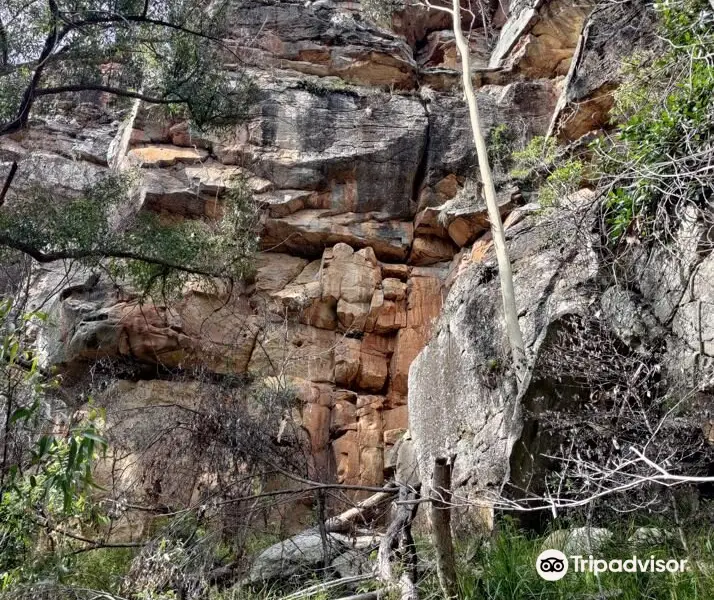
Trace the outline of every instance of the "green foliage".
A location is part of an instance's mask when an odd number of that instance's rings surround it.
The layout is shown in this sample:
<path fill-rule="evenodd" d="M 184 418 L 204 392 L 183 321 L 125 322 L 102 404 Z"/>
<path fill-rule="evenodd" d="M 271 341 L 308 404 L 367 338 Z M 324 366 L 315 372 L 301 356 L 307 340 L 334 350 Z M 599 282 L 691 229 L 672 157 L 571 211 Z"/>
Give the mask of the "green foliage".
<path fill-rule="evenodd" d="M 714 17 L 706 0 L 674 0 L 655 4 L 661 23 L 661 35 L 666 40 L 665 52 L 649 63 L 641 56 L 634 56 L 625 72 L 625 84 L 616 92 L 614 117 L 620 124 L 612 146 L 605 147 L 601 144 L 594 148 L 601 154 L 603 170 L 612 180 L 606 211 L 610 234 L 615 240 L 630 230 L 639 235 L 669 235 L 676 226 L 685 206 L 705 206 L 712 197 L 711 171 L 712 143 L 714 139 L 714 66 L 710 60 L 714 47 Z"/>
<path fill-rule="evenodd" d="M 580 158 L 559 156 L 557 141 L 555 138 L 535 137 L 524 149 L 511 153 L 511 176 L 523 182 L 535 183 L 538 190 L 539 201 L 543 207 L 548 207 L 558 205 L 560 201 L 578 190 L 587 178 L 586 164 Z"/>
<path fill-rule="evenodd" d="M 183 111 L 199 127 L 230 125 L 246 118 L 248 109 L 255 98 L 255 87 L 249 78 L 238 72 L 229 73 L 220 67 L 230 53 L 221 40 L 228 35 L 227 3 L 212 3 L 210 7 L 198 0 L 181 0 L 145 3 L 141 0 L 57 0 L 53 2 L 25 2 L 21 0 L 5 0 L 0 12 L 8 61 L 0 69 L 0 132 L 21 115 L 28 98 L 43 97 L 42 90 L 58 88 L 90 89 L 94 86 L 103 86 L 113 89 L 115 94 L 139 93 L 173 113 Z"/>
<path fill-rule="evenodd" d="M 74 555 L 68 566 L 69 573 L 66 579 L 68 585 L 82 588 L 105 591 L 111 593 L 118 593 L 123 579 L 129 570 L 136 551 L 131 548 L 98 548 L 93 550 Z"/>
<path fill-rule="evenodd" d="M 516 137 L 512 129 L 506 124 L 500 124 L 489 131 L 487 139 L 487 144 L 489 155 L 489 160 L 494 168 L 500 168 L 505 171 L 509 170 L 511 166 L 513 158 L 513 150 Z"/>
<path fill-rule="evenodd" d="M 621 600 L 663 599 L 698 600 L 709 598 L 714 580 L 714 574 L 698 568 L 696 564 L 709 564 L 714 557 L 714 532 L 710 529 L 690 532 L 688 538 L 689 552 L 685 552 L 674 540 L 638 547 L 627 542 L 633 531 L 633 526 L 615 526 L 613 541 L 597 551 L 599 559 L 631 558 L 633 553 L 646 558 L 653 554 L 656 558 L 687 558 L 694 569 L 682 574 L 660 573 L 603 573 L 596 577 L 591 573 L 575 573 L 572 568 L 559 582 L 549 582 L 540 578 L 535 568 L 536 559 L 542 550 L 545 537 L 534 535 L 519 529 L 514 522 L 507 519 L 500 523 L 497 533 L 490 538 L 479 539 L 459 552 L 458 576 L 459 580 L 459 598 L 465 600 L 569 600 L 573 598 L 616 597 Z M 439 597 L 436 577 L 432 574 L 420 586 L 423 597 Z"/>
<path fill-rule="evenodd" d="M 104 419 L 103 412 L 91 406 L 83 423 L 68 425 L 65 432 L 43 420 L 49 396 L 58 384 L 58 379 L 42 370 L 29 342 L 31 328 L 37 320 L 44 320 L 44 315 L 36 313 L 24 314 L 18 312 L 9 299 L 0 303 L 0 394 L 5 423 L 2 439 L 2 463 L 0 472 L 0 591 L 28 582 L 55 570 L 64 560 L 63 550 L 70 539 L 57 533 L 66 527 L 72 529 L 83 523 L 99 524 L 103 520 L 88 496 L 93 486 L 92 463 L 107 445 L 98 430 Z"/>
<path fill-rule="evenodd" d="M 585 166 L 583 162 L 577 159 L 570 159 L 559 164 L 547 177 L 544 184 L 539 191 L 539 199 L 542 206 L 547 207 L 556 205 L 564 198 L 580 189 L 582 183 L 585 177 Z"/>
<path fill-rule="evenodd" d="M 92 484 L 91 469 L 92 463 L 97 456 L 96 448 L 105 444 L 97 435 L 94 424 L 76 428 L 67 438 L 42 437 L 32 452 L 31 466 L 21 475 L 17 475 L 3 488 L 0 503 L 0 521 L 3 533 L 0 543 L 0 591 L 6 591 L 14 586 L 33 581 L 40 577 L 62 572 L 68 569 L 66 550 L 72 539 L 58 532 L 84 524 L 99 524 L 104 520 L 88 496 Z"/>
<path fill-rule="evenodd" d="M 252 276 L 255 254 L 258 248 L 257 227 L 257 213 L 248 186 L 240 179 L 235 179 L 220 206 L 221 216 L 214 220 L 186 220 L 175 222 L 165 222 L 156 214 L 143 212 L 120 223 L 117 216 L 123 205 L 129 204 L 136 182 L 135 175 L 130 172 L 110 175 L 90 187 L 78 198 L 61 201 L 50 197 L 52 191 L 38 186 L 26 193 L 21 202 L 0 212 L 0 242 L 7 246 L 50 258 L 76 258 L 91 268 L 97 266 L 105 259 L 110 258 L 110 268 L 115 277 L 128 280 L 143 294 L 158 293 L 168 296 L 176 295 L 189 279 L 196 276 L 240 279 Z"/>
<path fill-rule="evenodd" d="M 551 168 L 557 157 L 557 142 L 554 137 L 546 138 L 542 136 L 535 137 L 521 150 L 513 152 L 511 159 L 513 166 L 511 170 L 511 176 L 517 179 L 523 179 L 527 177 L 534 171 L 543 168 Z"/>

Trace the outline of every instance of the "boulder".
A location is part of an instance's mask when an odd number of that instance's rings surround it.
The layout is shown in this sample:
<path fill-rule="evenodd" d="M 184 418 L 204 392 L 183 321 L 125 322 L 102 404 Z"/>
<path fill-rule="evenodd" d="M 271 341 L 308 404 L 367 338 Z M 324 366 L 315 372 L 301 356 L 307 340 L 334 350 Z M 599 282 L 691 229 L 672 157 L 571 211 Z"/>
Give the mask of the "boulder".
<path fill-rule="evenodd" d="M 584 556 L 596 554 L 613 539 L 613 532 L 603 528 L 589 527 L 580 527 L 578 528 L 558 530 L 550 534 L 544 541 L 541 547 L 542 550 L 554 549 L 562 551 L 567 556 L 579 555 Z"/>
<path fill-rule="evenodd" d="M 429 342 L 412 363 L 409 372 L 409 422 L 424 487 L 430 482 L 434 460 L 439 457 L 454 458 L 453 484 L 465 498 L 481 499 L 487 490 L 498 489 L 509 476 L 509 460 L 513 446 L 521 434 L 522 424 L 521 403 L 528 390 L 528 385 L 519 392 L 510 368 L 509 348 L 503 320 L 499 282 L 495 270 L 495 259 L 491 248 L 484 262 L 471 264 L 452 285 L 439 322 Z M 508 246 L 513 267 L 516 302 L 522 316 L 520 323 L 531 364 L 538 352 L 550 325 L 569 313 L 581 313 L 592 301 L 582 284 L 596 275 L 597 267 L 588 247 L 591 241 L 580 236 L 581 244 L 571 246 L 564 255 L 561 244 L 574 233 L 565 224 L 575 222 L 552 216 L 528 216 L 508 230 Z M 399 352 L 399 339 L 394 354 Z M 399 331 L 400 336 L 409 329 Z"/>
<path fill-rule="evenodd" d="M 659 546 L 666 544 L 672 540 L 673 536 L 672 532 L 666 531 L 656 527 L 637 527 L 627 541 L 633 546 L 638 547 L 651 548 L 655 546 Z"/>
<path fill-rule="evenodd" d="M 306 575 L 314 573 L 314 569 L 324 563 L 323 541 L 318 530 L 313 528 L 271 546 L 260 553 L 254 560 L 245 583 L 254 583 L 279 579 L 285 579 L 299 574 Z M 331 561 L 345 551 L 348 547 L 343 536 L 335 534 L 327 534 L 327 560 Z"/>

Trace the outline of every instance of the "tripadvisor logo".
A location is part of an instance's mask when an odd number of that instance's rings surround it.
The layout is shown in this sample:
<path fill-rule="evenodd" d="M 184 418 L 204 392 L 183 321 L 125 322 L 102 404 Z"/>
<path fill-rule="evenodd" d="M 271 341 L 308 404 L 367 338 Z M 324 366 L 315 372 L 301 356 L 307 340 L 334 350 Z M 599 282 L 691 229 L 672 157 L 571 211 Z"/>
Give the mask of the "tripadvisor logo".
<path fill-rule="evenodd" d="M 542 552 L 536 559 L 536 569 L 539 575 L 544 579 L 548 581 L 556 581 L 562 579 L 567 572 L 569 566 L 567 557 L 561 551 L 550 549 Z"/>
<path fill-rule="evenodd" d="M 597 559 L 590 555 L 586 557 L 581 555 L 569 556 L 570 560 L 561 551 L 550 549 L 542 552 L 536 559 L 536 570 L 541 577 L 548 581 L 557 581 L 563 578 L 568 571 L 572 562 L 573 572 L 578 573 L 590 572 L 596 574 L 607 572 L 623 572 L 630 573 L 639 572 L 662 573 L 678 573 L 685 572 L 689 569 L 687 559 L 657 559 L 652 555 L 646 559 L 641 559 L 634 555 L 628 559 L 615 559 L 611 560 Z"/>

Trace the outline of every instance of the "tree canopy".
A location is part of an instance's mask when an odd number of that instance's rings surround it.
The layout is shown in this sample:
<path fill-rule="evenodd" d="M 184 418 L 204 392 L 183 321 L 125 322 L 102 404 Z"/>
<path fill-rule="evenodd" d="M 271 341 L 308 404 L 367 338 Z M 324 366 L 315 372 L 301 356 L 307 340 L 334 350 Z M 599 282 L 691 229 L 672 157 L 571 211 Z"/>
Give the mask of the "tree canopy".
<path fill-rule="evenodd" d="M 92 90 L 166 106 L 170 110 L 184 109 L 199 127 L 234 123 L 244 117 L 251 98 L 252 87 L 248 79 L 221 69 L 220 53 L 228 51 L 222 41 L 225 23 L 222 19 L 224 4 L 202 0 L 7 0 L 0 9 L 0 135 L 16 131 L 26 125 L 38 100 L 64 93 Z"/>
<path fill-rule="evenodd" d="M 77 93 L 104 94 L 119 115 L 136 102 L 155 105 L 174 121 L 188 120 L 195 130 L 228 128 L 245 120 L 255 97 L 255 86 L 242 71 L 223 67 L 232 52 L 222 40 L 226 32 L 225 3 L 195 0 L 9 0 L 0 7 L 0 138 L 19 133 L 31 125 L 34 118 L 54 113 L 53 99 L 77 100 Z M 239 278 L 249 274 L 251 257 L 256 248 L 255 215 L 248 190 L 237 178 L 226 195 L 218 218 L 166 223 L 150 212 L 140 211 L 126 218 L 124 207 L 131 204 L 141 189 L 134 172 L 108 172 L 100 181 L 89 184 L 81 195 L 67 200 L 38 180 L 22 187 L 18 201 L 5 202 L 18 172 L 18 160 L 0 164 L 0 245 L 25 254 L 40 262 L 74 258 L 94 266 L 108 258 L 114 274 L 127 276 L 145 292 L 174 286 L 188 275 Z"/>

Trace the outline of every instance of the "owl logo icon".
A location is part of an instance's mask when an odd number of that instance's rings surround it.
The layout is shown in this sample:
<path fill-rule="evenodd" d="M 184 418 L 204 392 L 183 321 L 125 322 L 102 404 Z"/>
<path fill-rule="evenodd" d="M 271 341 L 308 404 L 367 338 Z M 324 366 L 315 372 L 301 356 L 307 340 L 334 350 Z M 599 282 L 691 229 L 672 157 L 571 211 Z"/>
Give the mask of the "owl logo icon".
<path fill-rule="evenodd" d="M 544 579 L 548 581 L 558 581 L 564 577 L 568 570 L 568 561 L 566 556 L 559 550 L 546 550 L 539 555 L 536 560 L 536 569 L 539 575 Z"/>

